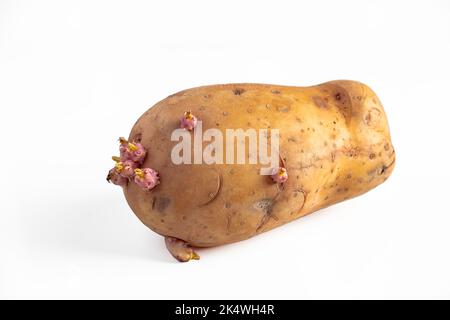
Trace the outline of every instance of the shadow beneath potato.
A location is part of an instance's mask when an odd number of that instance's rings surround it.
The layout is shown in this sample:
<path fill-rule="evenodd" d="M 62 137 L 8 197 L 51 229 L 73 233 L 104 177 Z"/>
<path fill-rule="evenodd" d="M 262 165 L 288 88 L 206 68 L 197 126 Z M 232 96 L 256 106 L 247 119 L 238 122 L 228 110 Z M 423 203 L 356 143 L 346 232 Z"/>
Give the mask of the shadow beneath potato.
<path fill-rule="evenodd" d="M 121 194 L 92 194 L 79 197 L 75 203 L 72 196 L 65 199 L 64 193 L 51 199 L 40 198 L 38 194 L 35 201 L 21 204 L 21 212 L 28 212 L 23 217 L 22 225 L 26 231 L 23 235 L 34 249 L 37 245 L 39 250 L 55 251 L 63 257 L 72 254 L 78 254 L 117 258 L 117 256 L 130 257 L 147 260 L 154 260 L 162 262 L 173 262 L 173 259 L 167 251 L 164 244 L 164 239 L 147 228 L 136 218 L 127 205 Z"/>

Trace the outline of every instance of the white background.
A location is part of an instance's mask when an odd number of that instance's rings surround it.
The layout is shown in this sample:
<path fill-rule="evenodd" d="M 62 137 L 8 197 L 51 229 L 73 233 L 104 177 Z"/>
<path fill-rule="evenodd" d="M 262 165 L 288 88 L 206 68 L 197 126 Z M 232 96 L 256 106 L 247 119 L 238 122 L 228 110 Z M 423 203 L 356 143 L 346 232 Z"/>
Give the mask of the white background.
<path fill-rule="evenodd" d="M 0 298 L 293 298 L 450 298 L 450 181 L 448 140 L 450 124 L 450 1 L 169 1 L 0 1 L 0 72 L 1 170 L 0 233 Z M 119 188 L 106 184 L 105 176 L 112 163 L 109 157 L 117 152 L 117 136 L 127 136 L 136 118 L 158 101 L 175 92 L 199 85 L 234 82 L 249 82 L 307 86 L 334 79 L 353 79 L 367 83 L 377 92 L 386 109 L 397 154 L 396 170 L 387 182 L 364 196 L 336 205 L 247 241 L 199 251 L 202 260 L 183 264 L 176 262 L 165 249 L 163 239 L 143 226 L 129 209 Z"/>

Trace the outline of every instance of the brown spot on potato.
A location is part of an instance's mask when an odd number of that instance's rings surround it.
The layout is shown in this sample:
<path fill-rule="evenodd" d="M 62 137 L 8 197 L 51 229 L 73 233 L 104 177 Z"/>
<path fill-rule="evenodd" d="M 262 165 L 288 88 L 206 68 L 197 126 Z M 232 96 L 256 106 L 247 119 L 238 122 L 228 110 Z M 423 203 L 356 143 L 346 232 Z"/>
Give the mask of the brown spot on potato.
<path fill-rule="evenodd" d="M 376 157 L 375 153 L 370 153 L 369 155 L 369 159 L 372 160 L 376 158 Z"/>
<path fill-rule="evenodd" d="M 354 147 L 348 147 L 343 150 L 343 151 L 346 156 L 351 157 L 357 158 L 360 152 L 358 148 Z"/>
<path fill-rule="evenodd" d="M 258 201 L 253 204 L 253 208 L 264 213 L 265 214 L 270 214 L 272 211 L 274 202 L 272 199 L 266 198 Z"/>
<path fill-rule="evenodd" d="M 278 90 L 275 89 L 270 91 L 274 94 L 280 94 L 281 92 L 282 91 Z"/>
<path fill-rule="evenodd" d="M 169 205 L 171 201 L 169 198 L 165 197 L 158 197 L 160 198 L 156 198 L 155 204 L 156 208 L 160 213 L 164 213 L 165 210 Z"/>
<path fill-rule="evenodd" d="M 134 142 L 140 143 L 142 140 L 142 133 L 138 133 L 136 134 L 135 134 L 132 140 Z"/>
<path fill-rule="evenodd" d="M 346 122 L 346 124 L 348 124 L 352 117 L 352 105 L 350 97 L 345 89 L 339 86 L 336 86 L 334 96 L 335 101 L 335 105 L 344 118 Z"/>
<path fill-rule="evenodd" d="M 233 90 L 233 92 L 234 94 L 239 96 L 240 95 L 244 93 L 245 91 L 245 90 L 241 88 L 237 88 Z"/>
<path fill-rule="evenodd" d="M 323 109 L 329 108 L 327 103 L 322 97 L 318 96 L 313 96 L 312 99 L 315 105 L 320 108 Z"/>

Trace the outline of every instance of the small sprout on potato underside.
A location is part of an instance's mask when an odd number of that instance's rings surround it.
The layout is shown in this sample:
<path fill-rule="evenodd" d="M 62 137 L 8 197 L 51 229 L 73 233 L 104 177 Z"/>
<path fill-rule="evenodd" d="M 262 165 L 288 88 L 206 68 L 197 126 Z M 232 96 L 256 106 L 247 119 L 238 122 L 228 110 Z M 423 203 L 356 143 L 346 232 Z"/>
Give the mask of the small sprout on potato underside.
<path fill-rule="evenodd" d="M 288 180 L 288 176 L 287 169 L 283 167 L 279 167 L 279 168 L 274 169 L 273 173 L 271 176 L 272 180 L 277 183 L 281 184 L 287 181 Z"/>
<path fill-rule="evenodd" d="M 145 168 L 141 169 L 137 168 L 133 170 L 135 174 L 134 178 L 134 182 L 139 186 L 146 190 L 150 190 L 157 186 L 160 183 L 158 175 L 158 172 L 150 168 Z"/>
<path fill-rule="evenodd" d="M 167 236 L 166 238 L 165 236 L 165 243 L 167 248 L 174 258 L 181 262 L 187 262 L 191 260 L 198 260 L 201 258 L 200 257 L 187 242 L 184 241 L 176 238 Z"/>
<path fill-rule="evenodd" d="M 197 121 L 197 119 L 190 110 L 188 111 L 186 111 L 180 121 L 180 127 L 183 129 L 189 130 L 190 131 L 194 129 L 196 127 L 198 119 Z"/>

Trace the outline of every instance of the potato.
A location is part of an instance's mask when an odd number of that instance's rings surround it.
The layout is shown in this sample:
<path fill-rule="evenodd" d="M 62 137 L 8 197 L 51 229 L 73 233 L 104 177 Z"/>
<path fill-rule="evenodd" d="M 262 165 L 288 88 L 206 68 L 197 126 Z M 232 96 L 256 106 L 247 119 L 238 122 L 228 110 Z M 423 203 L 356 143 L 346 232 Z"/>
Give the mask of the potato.
<path fill-rule="evenodd" d="M 159 184 L 155 183 L 150 191 L 131 181 L 123 185 L 125 197 L 133 211 L 144 224 L 155 232 L 165 237 L 167 247 L 174 257 L 181 261 L 199 258 L 191 247 L 211 247 L 243 240 L 274 228 L 330 205 L 363 194 L 386 180 L 394 169 L 395 155 L 384 110 L 375 93 L 366 85 L 353 81 L 333 81 L 309 87 L 296 87 L 256 84 L 233 84 L 204 86 L 183 91 L 170 96 L 156 104 L 141 116 L 133 127 L 128 140 L 142 145 L 147 153 L 141 167 L 154 169 L 159 175 Z M 273 130 L 279 129 L 279 142 L 280 166 L 287 171 L 288 180 L 277 184 L 270 176 L 260 174 L 259 170 L 267 165 L 249 163 L 252 156 L 249 146 L 245 148 L 246 164 L 227 163 L 199 164 L 175 164 L 171 156 L 174 148 L 180 142 L 171 140 L 173 131 L 180 127 L 180 119 L 188 109 L 202 124 L 203 134 L 207 129 L 216 128 L 226 137 L 226 129 L 265 129 L 269 136 Z M 200 146 L 203 151 L 210 142 L 200 140 Z M 192 137 L 195 131 L 186 130 Z"/>

